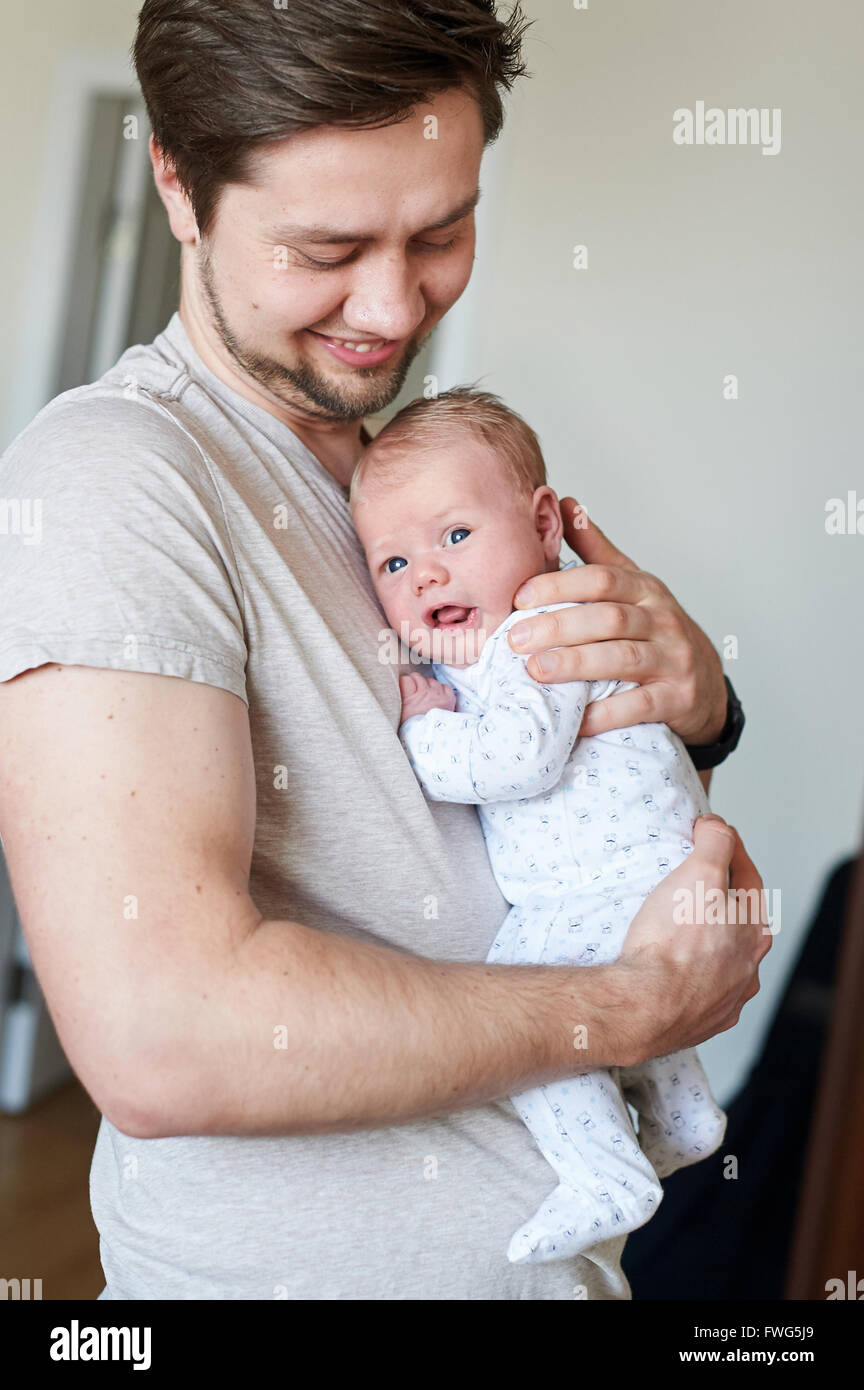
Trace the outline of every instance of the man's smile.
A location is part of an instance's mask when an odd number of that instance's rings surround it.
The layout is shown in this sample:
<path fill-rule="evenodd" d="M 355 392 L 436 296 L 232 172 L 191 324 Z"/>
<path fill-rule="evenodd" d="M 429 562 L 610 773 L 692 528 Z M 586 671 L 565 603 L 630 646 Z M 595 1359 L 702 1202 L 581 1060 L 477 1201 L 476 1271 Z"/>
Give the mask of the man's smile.
<path fill-rule="evenodd" d="M 324 335 L 312 330 L 303 330 L 322 343 L 334 357 L 343 362 L 353 365 L 372 366 L 388 360 L 404 340 L 360 339 L 343 339 Z"/>

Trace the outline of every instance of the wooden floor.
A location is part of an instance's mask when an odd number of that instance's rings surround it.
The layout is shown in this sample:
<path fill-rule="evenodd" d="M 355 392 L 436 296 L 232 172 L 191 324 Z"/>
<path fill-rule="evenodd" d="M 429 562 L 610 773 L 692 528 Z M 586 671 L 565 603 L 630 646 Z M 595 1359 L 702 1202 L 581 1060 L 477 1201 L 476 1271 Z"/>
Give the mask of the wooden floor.
<path fill-rule="evenodd" d="M 90 1164 L 99 1123 L 99 1113 L 80 1084 L 72 1081 L 21 1116 L 0 1115 L 0 1278 L 41 1279 L 43 1300 L 68 1299 L 95 1300 L 104 1286 L 98 1248 L 98 1237 L 90 1211 L 88 1186 Z"/>

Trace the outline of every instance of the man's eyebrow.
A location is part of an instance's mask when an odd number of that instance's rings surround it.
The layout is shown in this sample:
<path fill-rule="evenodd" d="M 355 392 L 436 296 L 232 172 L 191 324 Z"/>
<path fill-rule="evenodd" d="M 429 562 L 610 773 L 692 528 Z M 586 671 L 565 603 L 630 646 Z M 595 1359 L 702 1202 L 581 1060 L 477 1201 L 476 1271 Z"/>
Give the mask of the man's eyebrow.
<path fill-rule="evenodd" d="M 374 237 L 361 233 L 320 225 L 290 224 L 273 229 L 270 236 L 278 243 L 296 240 L 307 242 L 343 244 L 352 243 L 364 243 L 372 241 Z M 472 196 L 439 220 L 421 229 L 421 232 L 429 232 L 446 228 L 468 216 L 476 207 L 482 195 L 479 187 Z"/>

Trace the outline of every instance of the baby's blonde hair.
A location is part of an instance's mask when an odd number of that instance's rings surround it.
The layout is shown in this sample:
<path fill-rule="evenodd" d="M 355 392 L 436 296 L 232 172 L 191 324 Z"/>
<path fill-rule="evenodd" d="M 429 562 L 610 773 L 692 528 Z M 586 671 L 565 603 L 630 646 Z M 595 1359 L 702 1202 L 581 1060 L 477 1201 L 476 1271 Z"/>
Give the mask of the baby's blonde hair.
<path fill-rule="evenodd" d="M 423 454 L 439 446 L 448 435 L 461 429 L 467 429 L 489 447 L 517 493 L 529 501 L 537 488 L 547 484 L 545 464 L 537 435 L 518 413 L 507 406 L 493 393 L 470 386 L 458 386 L 430 398 L 418 397 L 402 408 L 380 431 L 362 453 L 350 480 L 349 505 L 353 508 L 362 485 L 373 477 L 375 484 L 398 483 L 409 473 L 414 463 L 420 464 Z"/>

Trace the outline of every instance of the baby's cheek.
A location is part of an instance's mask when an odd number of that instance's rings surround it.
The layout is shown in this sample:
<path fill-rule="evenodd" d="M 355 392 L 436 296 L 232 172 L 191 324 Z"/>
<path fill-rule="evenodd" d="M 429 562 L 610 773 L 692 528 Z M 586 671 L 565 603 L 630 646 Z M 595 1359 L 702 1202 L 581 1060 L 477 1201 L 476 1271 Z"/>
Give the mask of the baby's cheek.
<path fill-rule="evenodd" d="M 390 627 L 399 633 L 402 625 L 407 619 L 403 604 L 393 598 L 392 594 L 382 593 L 381 589 L 376 589 L 380 603 Z"/>
<path fill-rule="evenodd" d="M 401 633 L 410 629 L 410 625 L 409 618 L 403 607 L 390 604 L 385 610 L 389 624 L 395 631 Z"/>

